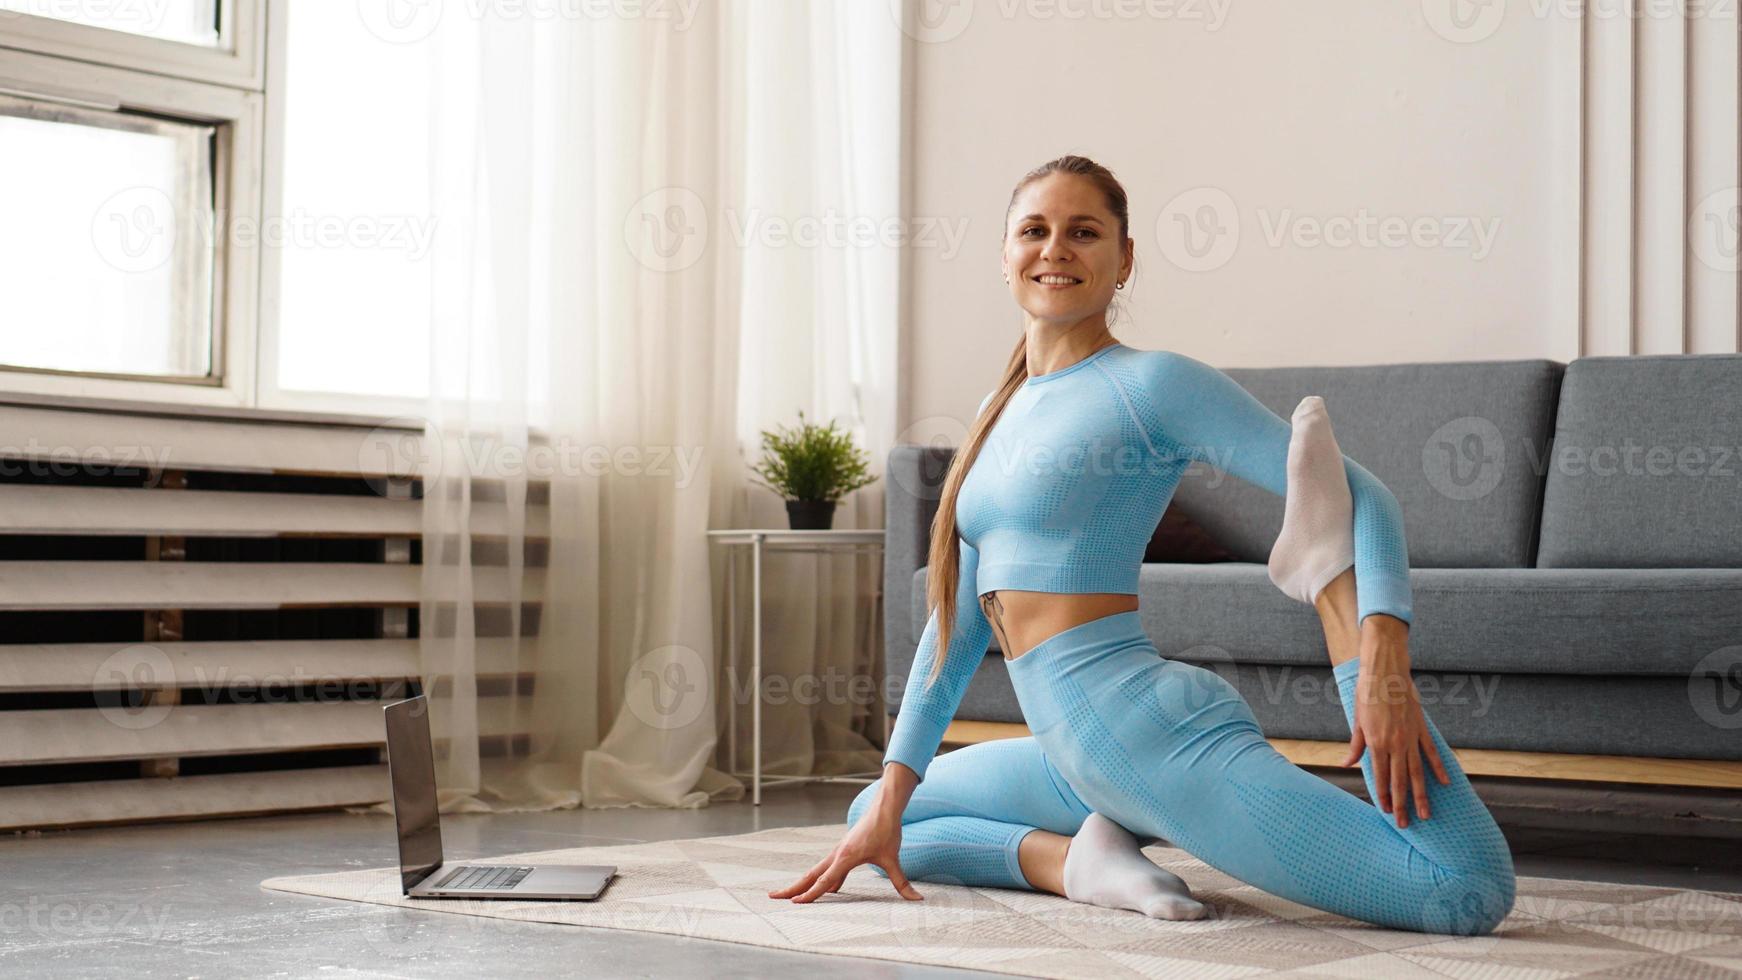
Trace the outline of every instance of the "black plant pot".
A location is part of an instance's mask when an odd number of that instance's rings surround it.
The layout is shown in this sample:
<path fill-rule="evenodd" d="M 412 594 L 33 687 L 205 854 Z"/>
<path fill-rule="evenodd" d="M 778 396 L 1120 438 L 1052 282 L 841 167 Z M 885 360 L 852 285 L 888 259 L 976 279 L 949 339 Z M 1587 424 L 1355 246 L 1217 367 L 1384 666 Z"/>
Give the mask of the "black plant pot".
<path fill-rule="evenodd" d="M 827 500 L 789 500 L 785 504 L 789 517 L 790 528 L 794 530 L 827 530 L 831 528 L 836 502 Z"/>

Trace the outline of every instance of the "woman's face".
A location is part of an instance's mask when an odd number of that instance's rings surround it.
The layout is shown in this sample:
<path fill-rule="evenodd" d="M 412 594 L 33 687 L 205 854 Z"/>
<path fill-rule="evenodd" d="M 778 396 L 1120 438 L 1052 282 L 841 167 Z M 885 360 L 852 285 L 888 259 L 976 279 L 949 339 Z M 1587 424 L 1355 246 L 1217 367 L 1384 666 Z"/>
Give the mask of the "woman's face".
<path fill-rule="evenodd" d="M 1009 217 L 1003 247 L 1002 264 L 1015 300 L 1032 318 L 1070 325 L 1104 312 L 1114 296 L 1116 285 L 1129 275 L 1132 263 L 1132 242 L 1121 241 L 1118 221 L 1106 205 L 1105 196 L 1091 179 L 1071 174 L 1053 173 L 1030 184 L 1018 195 Z"/>

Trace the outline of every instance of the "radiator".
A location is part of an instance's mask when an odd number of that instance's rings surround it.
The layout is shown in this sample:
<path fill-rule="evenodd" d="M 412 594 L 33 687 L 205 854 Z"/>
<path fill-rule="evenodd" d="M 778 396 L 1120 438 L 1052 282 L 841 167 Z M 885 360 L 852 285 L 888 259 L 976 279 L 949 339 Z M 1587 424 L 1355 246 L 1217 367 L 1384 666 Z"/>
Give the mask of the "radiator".
<path fill-rule="evenodd" d="M 0 830 L 297 811 L 374 804 L 387 798 L 381 705 L 442 680 L 421 676 L 417 649 L 422 488 L 410 471 L 420 436 L 415 431 L 292 422 L 177 417 L 36 406 L 0 406 L 0 778 Z M 530 690 L 529 640 L 511 668 L 501 486 L 479 485 L 473 549 L 496 566 L 479 570 L 478 629 L 499 631 L 479 647 L 480 729 L 492 753 L 515 751 L 526 735 L 508 730 L 507 694 Z M 522 632 L 536 632 L 548 512 L 536 498 L 529 504 Z"/>

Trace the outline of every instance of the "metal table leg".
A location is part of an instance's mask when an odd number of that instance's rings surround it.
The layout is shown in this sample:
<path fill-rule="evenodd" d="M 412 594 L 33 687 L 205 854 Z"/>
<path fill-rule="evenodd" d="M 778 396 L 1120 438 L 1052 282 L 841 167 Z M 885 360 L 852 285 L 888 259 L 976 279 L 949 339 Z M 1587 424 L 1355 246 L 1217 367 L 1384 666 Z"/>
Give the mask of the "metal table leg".
<path fill-rule="evenodd" d="M 875 600 L 872 607 L 874 648 L 872 660 L 873 678 L 880 691 L 873 696 L 873 703 L 881 718 L 882 743 L 886 750 L 889 744 L 891 729 L 887 702 L 882 695 L 887 692 L 886 673 L 886 648 L 884 626 L 884 597 L 881 573 L 884 553 L 883 547 L 879 546 L 875 551 L 876 561 L 873 580 Z"/>
<path fill-rule="evenodd" d="M 759 806 L 761 790 L 762 734 L 761 705 L 762 655 L 762 567 L 763 535 L 752 535 L 752 615 L 753 619 L 752 664 L 752 710 L 753 744 L 752 759 L 753 805 Z"/>
<path fill-rule="evenodd" d="M 728 755 L 727 772 L 734 773 L 738 772 L 739 760 L 737 747 L 736 688 L 737 673 L 736 624 L 736 583 L 737 553 L 735 548 L 729 545 L 724 548 L 726 563 L 726 648 L 727 672 L 726 696 L 728 701 Z"/>

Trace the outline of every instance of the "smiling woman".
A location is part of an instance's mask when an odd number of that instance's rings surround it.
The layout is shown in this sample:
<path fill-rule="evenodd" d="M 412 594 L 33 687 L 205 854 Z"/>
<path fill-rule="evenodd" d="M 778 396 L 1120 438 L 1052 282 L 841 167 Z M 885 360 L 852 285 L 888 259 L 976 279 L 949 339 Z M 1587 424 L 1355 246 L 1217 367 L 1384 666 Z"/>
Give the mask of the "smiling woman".
<path fill-rule="evenodd" d="M 1080 369 L 1116 343 L 1108 329 L 1107 311 L 1133 271 L 1134 254 L 1126 192 L 1111 172 L 1084 157 L 1065 156 L 1034 169 L 1020 180 L 1009 201 L 1001 264 L 1012 294 L 1030 326 L 1007 368 L 1004 384 L 982 406 L 996 420 L 1019 387 Z M 1010 616 L 1003 615 L 1006 598 L 995 591 L 981 599 L 997 617 L 995 625 L 1008 658 L 1048 634 L 1036 631 L 1038 624 L 1054 632 L 1112 613 L 1136 609 L 1136 596 L 1071 588 L 1009 594 Z M 942 616 L 939 642 L 946 649 L 955 612 L 954 596 L 945 584 L 955 577 L 958 560 L 951 542 L 934 537 L 930 557 L 939 575 L 928 584 L 929 598 Z M 956 496 L 966 473 L 953 473 L 940 506 L 939 520 L 947 526 L 955 521 Z M 979 424 L 968 440 L 965 458 L 974 459 L 986 434 Z M 1014 637 L 1007 635 L 1007 622 L 1021 622 Z"/>
<path fill-rule="evenodd" d="M 920 897 L 906 878 L 1057 892 L 1069 899 L 1179 920 L 1212 914 L 1181 882 L 1142 857 L 1140 838 L 1165 839 L 1231 876 L 1295 902 L 1389 927 L 1448 933 L 1488 933 L 1510 912 L 1515 886 L 1507 843 L 1422 709 L 1410 679 L 1406 643 L 1411 601 L 1402 514 L 1392 493 L 1336 447 L 1320 399 L 1304 398 L 1290 425 L 1216 368 L 1178 353 L 1129 348 L 1108 334 L 1106 312 L 1132 268 L 1125 193 L 1108 170 L 1082 157 L 1063 157 L 1027 174 L 1012 196 L 1003 252 L 1003 271 L 1026 322 L 1001 386 L 988 397 L 950 467 L 933 521 L 927 587 L 932 614 L 920 640 L 882 774 L 849 808 L 850 831 L 833 853 L 773 897 L 808 901 L 837 888 L 856 864 L 874 863 L 909 900 Z M 1286 498 L 1285 519 L 1268 571 L 1283 594 L 1318 609 L 1352 741 L 1348 765 L 1359 760 L 1378 809 L 1291 763 L 1267 742 L 1249 706 L 1233 686 L 1211 670 L 1162 658 L 1137 617 L 1137 584 L 1145 545 L 1190 463 L 1206 463 Z M 926 772 L 995 632 L 1031 736 L 967 746 Z"/>

